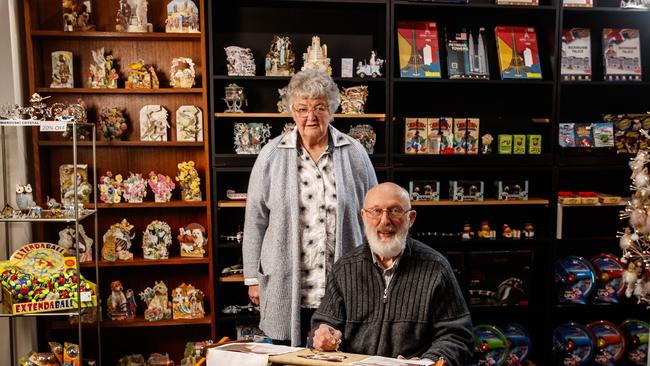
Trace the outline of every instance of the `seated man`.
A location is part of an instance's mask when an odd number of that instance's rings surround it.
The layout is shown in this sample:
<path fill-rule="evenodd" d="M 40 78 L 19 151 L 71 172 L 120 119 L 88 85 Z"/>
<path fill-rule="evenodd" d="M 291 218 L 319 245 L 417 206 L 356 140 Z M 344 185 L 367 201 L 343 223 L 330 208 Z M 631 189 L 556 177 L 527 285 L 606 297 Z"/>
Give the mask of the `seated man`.
<path fill-rule="evenodd" d="M 368 243 L 353 250 L 339 259 L 328 277 L 325 294 L 319 308 L 312 317 L 313 347 L 320 351 L 337 350 L 340 343 L 341 351 L 389 357 L 424 358 L 435 361 L 442 357 L 449 365 L 466 365 L 473 348 L 473 335 L 470 315 L 449 263 L 441 254 L 422 243 L 407 236 L 409 229 L 416 217 L 416 212 L 411 209 L 408 191 L 393 183 L 383 183 L 368 191 L 361 211 Z"/>

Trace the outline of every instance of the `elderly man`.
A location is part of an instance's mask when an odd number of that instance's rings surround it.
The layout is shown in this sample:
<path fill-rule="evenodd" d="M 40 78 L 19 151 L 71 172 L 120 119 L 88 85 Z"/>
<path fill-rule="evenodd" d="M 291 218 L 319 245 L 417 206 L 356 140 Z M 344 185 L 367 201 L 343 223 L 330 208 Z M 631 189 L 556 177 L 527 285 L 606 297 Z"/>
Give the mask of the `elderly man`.
<path fill-rule="evenodd" d="M 416 212 L 411 210 L 408 192 L 396 184 L 383 183 L 368 191 L 361 213 L 368 243 L 355 249 L 337 261 L 329 278 L 321 305 L 312 318 L 313 340 L 314 348 L 321 351 L 331 351 L 340 348 L 347 352 L 393 357 L 422 358 L 434 361 L 444 358 L 448 365 L 466 365 L 473 346 L 473 335 L 470 315 L 449 263 L 441 254 L 422 243 L 407 236 L 408 231 L 416 217 Z"/>

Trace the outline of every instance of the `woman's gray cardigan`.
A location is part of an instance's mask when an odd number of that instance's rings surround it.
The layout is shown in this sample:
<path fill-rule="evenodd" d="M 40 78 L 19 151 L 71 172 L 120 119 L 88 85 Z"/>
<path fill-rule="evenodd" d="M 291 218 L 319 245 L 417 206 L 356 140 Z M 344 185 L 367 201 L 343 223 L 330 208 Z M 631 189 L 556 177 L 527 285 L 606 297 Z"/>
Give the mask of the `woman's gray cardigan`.
<path fill-rule="evenodd" d="M 269 142 L 261 151 L 251 172 L 247 196 L 243 244 L 244 278 L 257 279 L 260 286 L 260 299 L 261 311 L 260 328 L 269 337 L 279 340 L 291 340 L 292 345 L 300 345 L 300 259 L 301 245 L 299 241 L 299 209 L 296 141 L 290 141 L 291 133 L 285 133 Z M 333 155 L 337 200 L 337 210 L 335 260 L 363 242 L 363 226 L 360 214 L 366 192 L 378 183 L 375 172 L 367 153 L 359 142 L 330 126 L 330 137 L 334 147 Z"/>

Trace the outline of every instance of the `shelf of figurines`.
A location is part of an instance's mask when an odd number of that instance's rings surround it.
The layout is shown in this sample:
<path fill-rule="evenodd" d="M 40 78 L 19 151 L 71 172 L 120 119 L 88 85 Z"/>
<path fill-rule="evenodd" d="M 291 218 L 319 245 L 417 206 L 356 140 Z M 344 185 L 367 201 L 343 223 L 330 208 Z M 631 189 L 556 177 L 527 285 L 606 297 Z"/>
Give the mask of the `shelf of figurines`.
<path fill-rule="evenodd" d="M 481 79 L 446 79 L 424 78 L 415 78 L 397 77 L 393 79 L 396 84 L 407 83 L 443 84 L 447 85 L 451 84 L 462 85 L 462 84 L 469 85 L 512 85 L 521 86 L 525 85 L 534 86 L 540 86 L 542 85 L 553 86 L 553 80 L 516 79 L 497 80 Z"/>
<path fill-rule="evenodd" d="M 210 264 L 209 258 L 197 258 L 176 256 L 172 256 L 167 259 L 152 260 L 152 259 L 135 258 L 131 260 L 121 261 L 114 261 L 100 260 L 97 267 L 129 267 L 152 266 L 182 265 Z M 95 263 L 93 260 L 88 262 L 84 262 L 80 264 L 81 268 L 95 268 Z"/>
<path fill-rule="evenodd" d="M 152 32 L 114 32 L 92 31 L 74 32 L 50 30 L 32 30 L 31 35 L 35 38 L 73 39 L 79 40 L 84 39 L 92 40 L 111 39 L 141 40 L 145 41 L 160 40 L 166 40 L 170 41 L 179 40 L 195 40 L 199 41 L 201 38 L 201 33 L 174 33 Z"/>
<path fill-rule="evenodd" d="M 504 206 L 513 205 L 517 206 L 526 205 L 538 205 L 549 206 L 549 199 L 533 198 L 525 200 L 508 200 L 486 199 L 482 201 L 453 201 L 449 200 L 431 201 L 411 201 L 411 206 Z M 216 207 L 223 208 L 231 208 L 235 207 L 244 208 L 246 207 L 246 201 L 224 200 L 219 200 Z"/>
<path fill-rule="evenodd" d="M 243 80 L 270 81 L 280 81 L 287 82 L 292 78 L 289 76 L 261 76 L 263 75 L 249 76 L 225 75 L 217 75 L 213 76 L 213 80 Z M 387 78 L 379 77 L 347 77 L 333 76 L 332 79 L 336 82 L 353 82 L 357 83 L 380 82 L 385 82 Z"/>
<path fill-rule="evenodd" d="M 204 142 L 200 141 L 196 142 L 170 141 L 130 141 L 108 140 L 106 141 L 97 141 L 94 146 L 101 147 L 153 147 L 151 148 L 160 147 L 177 147 L 200 148 L 204 147 Z M 38 144 L 42 147 L 51 147 L 72 146 L 72 142 L 64 140 L 39 140 Z M 77 141 L 77 147 L 92 147 L 93 143 L 89 141 Z"/>
<path fill-rule="evenodd" d="M 138 316 L 133 319 L 129 319 L 116 321 L 106 320 L 100 322 L 100 326 L 102 329 L 123 328 L 130 327 L 128 328 L 161 327 L 177 326 L 198 325 L 211 325 L 211 316 L 206 316 L 201 318 L 191 319 L 177 319 L 169 320 L 151 321 L 145 320 L 143 316 Z M 53 321 L 51 324 L 51 329 L 76 329 L 77 325 L 76 324 L 72 324 L 68 321 Z M 81 326 L 85 328 L 94 328 L 98 325 L 95 323 L 85 323 Z"/>
<path fill-rule="evenodd" d="M 287 113 L 215 113 L 215 118 L 278 118 L 290 119 L 292 118 L 291 114 Z M 344 114 L 338 113 L 333 115 L 335 119 L 342 119 L 344 120 L 349 119 L 353 120 L 360 119 L 372 119 L 378 121 L 385 121 L 386 114 L 382 113 L 373 113 L 351 114 Z"/>
<path fill-rule="evenodd" d="M 117 203 L 98 203 L 97 206 L 98 209 L 112 209 L 139 208 L 143 209 L 156 208 L 186 208 L 203 207 L 207 207 L 208 203 L 205 201 L 187 201 L 177 200 L 179 201 L 160 202 L 156 202 L 152 201 L 148 202 L 132 203 L 127 202 Z"/>
<path fill-rule="evenodd" d="M 220 277 L 219 278 L 219 282 L 222 283 L 244 283 L 244 279 L 243 274 L 239 273 L 234 274 Z"/>
<path fill-rule="evenodd" d="M 115 88 L 57 88 L 37 87 L 36 90 L 39 93 L 58 94 L 56 93 L 65 94 L 199 94 L 203 92 L 203 88 L 153 88 L 137 89 Z"/>
<path fill-rule="evenodd" d="M 465 8 L 488 9 L 502 9 L 525 10 L 534 10 L 555 11 L 557 6 L 551 5 L 525 5 L 482 3 L 472 3 L 460 1 L 453 3 L 424 1 L 416 2 L 408 0 L 394 0 L 394 5 L 404 5 L 430 7 L 460 8 L 467 9 Z"/>
<path fill-rule="evenodd" d="M 72 211 L 56 209 L 52 210 L 41 210 L 37 209 L 38 205 L 30 209 L 26 212 L 22 212 L 21 210 L 16 210 L 6 205 L 5 208 L 0 215 L 0 222 L 25 222 L 36 223 L 41 222 L 64 223 L 71 223 L 77 221 L 82 221 L 92 216 L 96 213 L 92 204 L 88 204 L 88 208 L 85 208 L 78 213 L 78 219 L 75 219 L 75 213 Z"/>

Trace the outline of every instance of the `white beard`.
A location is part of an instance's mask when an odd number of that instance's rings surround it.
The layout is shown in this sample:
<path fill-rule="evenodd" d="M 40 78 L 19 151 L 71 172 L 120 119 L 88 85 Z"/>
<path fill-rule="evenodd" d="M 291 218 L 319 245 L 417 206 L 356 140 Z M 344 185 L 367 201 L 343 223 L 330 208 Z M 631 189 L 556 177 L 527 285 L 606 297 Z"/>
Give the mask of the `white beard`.
<path fill-rule="evenodd" d="M 387 231 L 392 231 L 396 233 L 391 239 L 380 239 L 377 233 L 378 226 L 373 227 L 369 227 L 369 225 L 364 225 L 365 234 L 372 252 L 376 255 L 385 258 L 391 258 L 400 254 L 406 245 L 406 239 L 410 225 L 409 219 L 405 218 L 401 228 L 396 228 L 392 225 L 381 228 Z"/>

